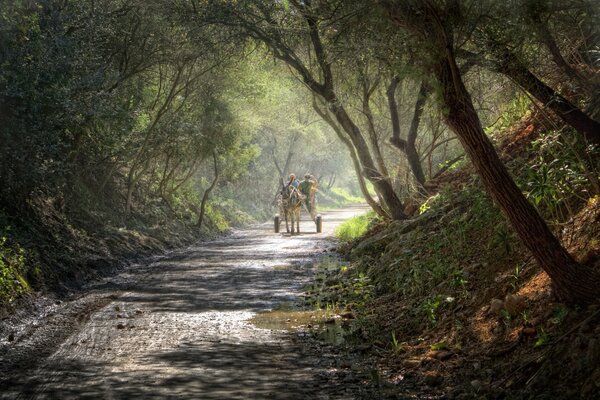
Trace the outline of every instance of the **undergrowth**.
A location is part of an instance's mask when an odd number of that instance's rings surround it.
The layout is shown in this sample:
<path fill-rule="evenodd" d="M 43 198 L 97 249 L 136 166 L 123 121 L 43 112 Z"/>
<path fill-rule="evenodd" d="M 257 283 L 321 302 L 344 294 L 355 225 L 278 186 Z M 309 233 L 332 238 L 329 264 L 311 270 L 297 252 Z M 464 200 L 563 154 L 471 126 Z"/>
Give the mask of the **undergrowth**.
<path fill-rule="evenodd" d="M 28 265 L 28 259 L 29 254 L 21 247 L 17 244 L 11 245 L 7 244 L 8 235 L 10 231 L 10 227 L 5 226 L 0 233 L 0 305 L 6 304 L 11 302 L 20 294 L 30 290 L 30 286 L 25 278 L 27 273 L 36 273 L 38 267 Z"/>
<path fill-rule="evenodd" d="M 367 214 L 354 217 L 346 221 L 337 227 L 335 233 L 336 237 L 337 237 L 343 241 L 349 242 L 362 236 L 368 231 L 369 225 L 378 218 L 375 213 L 371 211 Z"/>

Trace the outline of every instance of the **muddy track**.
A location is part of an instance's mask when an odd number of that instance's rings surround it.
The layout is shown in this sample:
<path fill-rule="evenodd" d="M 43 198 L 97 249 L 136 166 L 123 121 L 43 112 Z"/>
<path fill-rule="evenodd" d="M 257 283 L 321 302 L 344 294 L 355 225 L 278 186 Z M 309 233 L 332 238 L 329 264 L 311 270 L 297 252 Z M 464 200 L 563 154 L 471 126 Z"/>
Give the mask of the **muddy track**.
<path fill-rule="evenodd" d="M 86 295 L 60 304 L 40 304 L 37 317 L 4 326 L 0 346 L 2 361 L 0 384 L 2 398 L 64 399 L 97 398 L 115 399 L 128 398 L 160 399 L 171 398 L 207 399 L 300 399 L 359 398 L 360 380 L 335 375 L 336 355 L 332 348 L 314 343 L 304 333 L 259 329 L 247 321 L 258 312 L 301 301 L 302 288 L 310 279 L 316 259 L 332 249 L 331 234 L 336 224 L 365 210 L 358 207 L 327 213 L 324 217 L 324 234 L 306 233 L 294 236 L 274 234 L 270 223 L 234 232 L 231 236 L 171 253 L 146 264 L 134 266 L 120 275 L 96 284 Z M 310 221 L 303 221 L 301 231 L 314 232 L 316 226 Z M 13 332 L 9 342 L 5 335 L 11 328 Z"/>

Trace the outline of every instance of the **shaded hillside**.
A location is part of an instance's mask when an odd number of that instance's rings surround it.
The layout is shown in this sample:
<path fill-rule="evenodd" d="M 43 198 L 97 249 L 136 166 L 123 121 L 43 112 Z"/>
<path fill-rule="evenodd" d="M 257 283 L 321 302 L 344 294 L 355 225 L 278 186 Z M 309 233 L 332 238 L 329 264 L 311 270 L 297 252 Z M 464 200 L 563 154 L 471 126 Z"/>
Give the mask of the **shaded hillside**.
<path fill-rule="evenodd" d="M 455 398 L 536 398 L 597 399 L 600 370 L 600 314 L 596 306 L 581 309 L 558 302 L 552 292 L 549 278 L 536 264 L 486 194 L 469 166 L 465 165 L 445 173 L 429 185 L 438 192 L 423 204 L 410 221 L 373 222 L 370 231 L 363 237 L 342 245 L 351 261 L 337 273 L 329 273 L 325 286 L 310 295 L 357 316 L 346 337 L 349 342 L 369 341 L 373 353 L 380 356 L 380 366 L 387 380 L 397 385 L 400 392 L 404 384 L 422 386 L 423 392 Z M 598 154 L 593 153 L 591 163 L 580 145 L 546 129 L 549 122 L 540 113 L 529 113 L 497 134 L 500 152 L 528 197 L 547 218 L 563 244 L 580 262 L 600 269 L 600 199 L 589 177 L 597 177 Z M 367 278 L 369 296 L 355 297 L 356 280 Z M 551 157 L 555 158 L 554 163 L 542 164 Z"/>

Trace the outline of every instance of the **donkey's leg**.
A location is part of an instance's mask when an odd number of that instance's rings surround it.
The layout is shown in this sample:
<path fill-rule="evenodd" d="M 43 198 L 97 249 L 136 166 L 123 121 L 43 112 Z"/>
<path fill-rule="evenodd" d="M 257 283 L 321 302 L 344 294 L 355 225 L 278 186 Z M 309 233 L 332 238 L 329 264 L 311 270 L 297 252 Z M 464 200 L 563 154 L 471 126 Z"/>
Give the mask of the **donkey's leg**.
<path fill-rule="evenodd" d="M 290 209 L 291 225 L 291 233 L 294 234 L 295 232 L 295 214 L 293 208 L 291 211 Z"/>
<path fill-rule="evenodd" d="M 300 208 L 298 208 L 295 214 L 296 214 L 297 231 L 297 233 L 300 233 L 299 225 L 300 219 Z"/>
<path fill-rule="evenodd" d="M 287 210 L 285 212 L 286 231 L 288 233 L 290 233 L 290 229 L 288 223 L 288 214 L 289 214 Z"/>

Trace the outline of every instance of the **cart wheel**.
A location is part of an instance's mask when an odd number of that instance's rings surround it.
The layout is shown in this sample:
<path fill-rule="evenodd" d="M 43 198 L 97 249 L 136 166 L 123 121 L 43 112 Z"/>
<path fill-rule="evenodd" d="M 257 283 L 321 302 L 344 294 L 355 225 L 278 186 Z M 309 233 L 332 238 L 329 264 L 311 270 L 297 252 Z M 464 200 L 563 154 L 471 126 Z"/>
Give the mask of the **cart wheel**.
<path fill-rule="evenodd" d="M 316 227 L 317 233 L 321 233 L 322 231 L 322 219 L 321 215 L 317 215 L 316 218 Z"/>
<path fill-rule="evenodd" d="M 274 220 L 274 231 L 275 233 L 279 233 L 280 229 L 280 217 L 279 215 L 275 215 Z"/>

